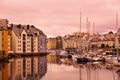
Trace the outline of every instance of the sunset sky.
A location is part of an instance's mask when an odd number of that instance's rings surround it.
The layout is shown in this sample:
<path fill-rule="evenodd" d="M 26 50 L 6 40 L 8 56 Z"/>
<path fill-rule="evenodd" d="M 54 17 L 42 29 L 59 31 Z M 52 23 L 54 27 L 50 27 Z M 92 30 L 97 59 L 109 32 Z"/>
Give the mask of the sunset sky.
<path fill-rule="evenodd" d="M 9 23 L 24 24 L 29 24 L 34 25 L 38 28 L 42 30 L 48 37 L 51 37 L 59 35 L 63 36 L 67 34 L 71 34 L 71 33 L 79 31 L 80 19 L 80 9 L 82 13 L 82 32 L 86 32 L 86 17 L 88 17 L 91 23 L 91 32 L 93 33 L 92 23 L 95 22 L 95 32 L 102 33 L 106 32 L 110 30 L 111 30 L 115 31 L 116 27 L 115 28 L 116 13 L 120 14 L 120 0 L 0 0 L 0 17 L 1 19 L 4 18 L 9 20 Z M 118 15 L 118 19 L 120 20 L 120 18 Z"/>

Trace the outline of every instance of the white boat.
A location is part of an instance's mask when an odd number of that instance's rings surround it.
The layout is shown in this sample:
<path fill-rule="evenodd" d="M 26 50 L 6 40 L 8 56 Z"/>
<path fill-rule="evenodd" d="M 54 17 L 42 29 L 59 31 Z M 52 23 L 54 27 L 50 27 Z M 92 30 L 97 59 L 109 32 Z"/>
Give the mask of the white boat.
<path fill-rule="evenodd" d="M 56 55 L 59 57 L 67 57 L 67 52 L 65 50 L 61 50 L 59 54 Z"/>

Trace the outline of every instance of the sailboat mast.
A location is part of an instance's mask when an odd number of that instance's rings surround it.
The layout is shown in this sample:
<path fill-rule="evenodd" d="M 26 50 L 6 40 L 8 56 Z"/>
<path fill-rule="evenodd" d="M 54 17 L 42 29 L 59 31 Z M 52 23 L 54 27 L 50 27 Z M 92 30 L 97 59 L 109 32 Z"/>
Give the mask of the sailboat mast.
<path fill-rule="evenodd" d="M 88 29 L 89 24 L 87 23 L 89 23 L 88 18 L 87 16 L 86 20 L 86 24 L 87 30 L 86 29 L 87 33 L 89 32 Z"/>
<path fill-rule="evenodd" d="M 90 35 L 90 19 L 88 22 L 88 32 Z"/>
<path fill-rule="evenodd" d="M 95 34 L 95 23 L 93 21 L 93 34 Z"/>
<path fill-rule="evenodd" d="M 118 28 L 118 14 L 116 14 L 116 32 Z"/>
<path fill-rule="evenodd" d="M 80 33 L 81 33 L 82 21 L 82 13 L 80 9 Z"/>
<path fill-rule="evenodd" d="M 87 29 L 87 33 L 90 34 L 90 22 L 87 16 L 86 21 Z"/>

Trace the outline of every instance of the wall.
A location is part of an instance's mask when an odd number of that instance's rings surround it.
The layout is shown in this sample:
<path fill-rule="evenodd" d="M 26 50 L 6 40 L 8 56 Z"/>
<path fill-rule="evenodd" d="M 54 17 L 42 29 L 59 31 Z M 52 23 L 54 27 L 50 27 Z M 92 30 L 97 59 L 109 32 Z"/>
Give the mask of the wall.
<path fill-rule="evenodd" d="M 3 30 L 3 43 L 2 41 L 3 45 L 3 50 L 5 51 L 5 55 L 8 55 L 8 30 Z"/>

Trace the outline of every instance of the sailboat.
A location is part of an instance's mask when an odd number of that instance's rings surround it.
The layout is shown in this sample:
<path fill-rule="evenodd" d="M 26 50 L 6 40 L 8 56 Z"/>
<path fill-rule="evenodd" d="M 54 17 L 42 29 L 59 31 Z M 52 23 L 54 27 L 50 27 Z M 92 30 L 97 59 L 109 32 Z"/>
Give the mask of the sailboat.
<path fill-rule="evenodd" d="M 118 44 L 120 44 L 117 36 L 120 35 L 116 33 L 115 38 L 115 45 L 117 52 L 117 59 L 113 60 L 113 64 L 116 65 L 120 66 L 120 56 L 118 50 L 119 48 L 120 50 L 119 46 L 120 48 L 120 45 Z M 118 28 L 118 14 L 116 14 L 116 29 L 119 29 Z M 118 31 L 118 32 L 119 32 L 120 31 Z M 116 31 L 117 31 L 117 30 L 116 30 Z"/>

